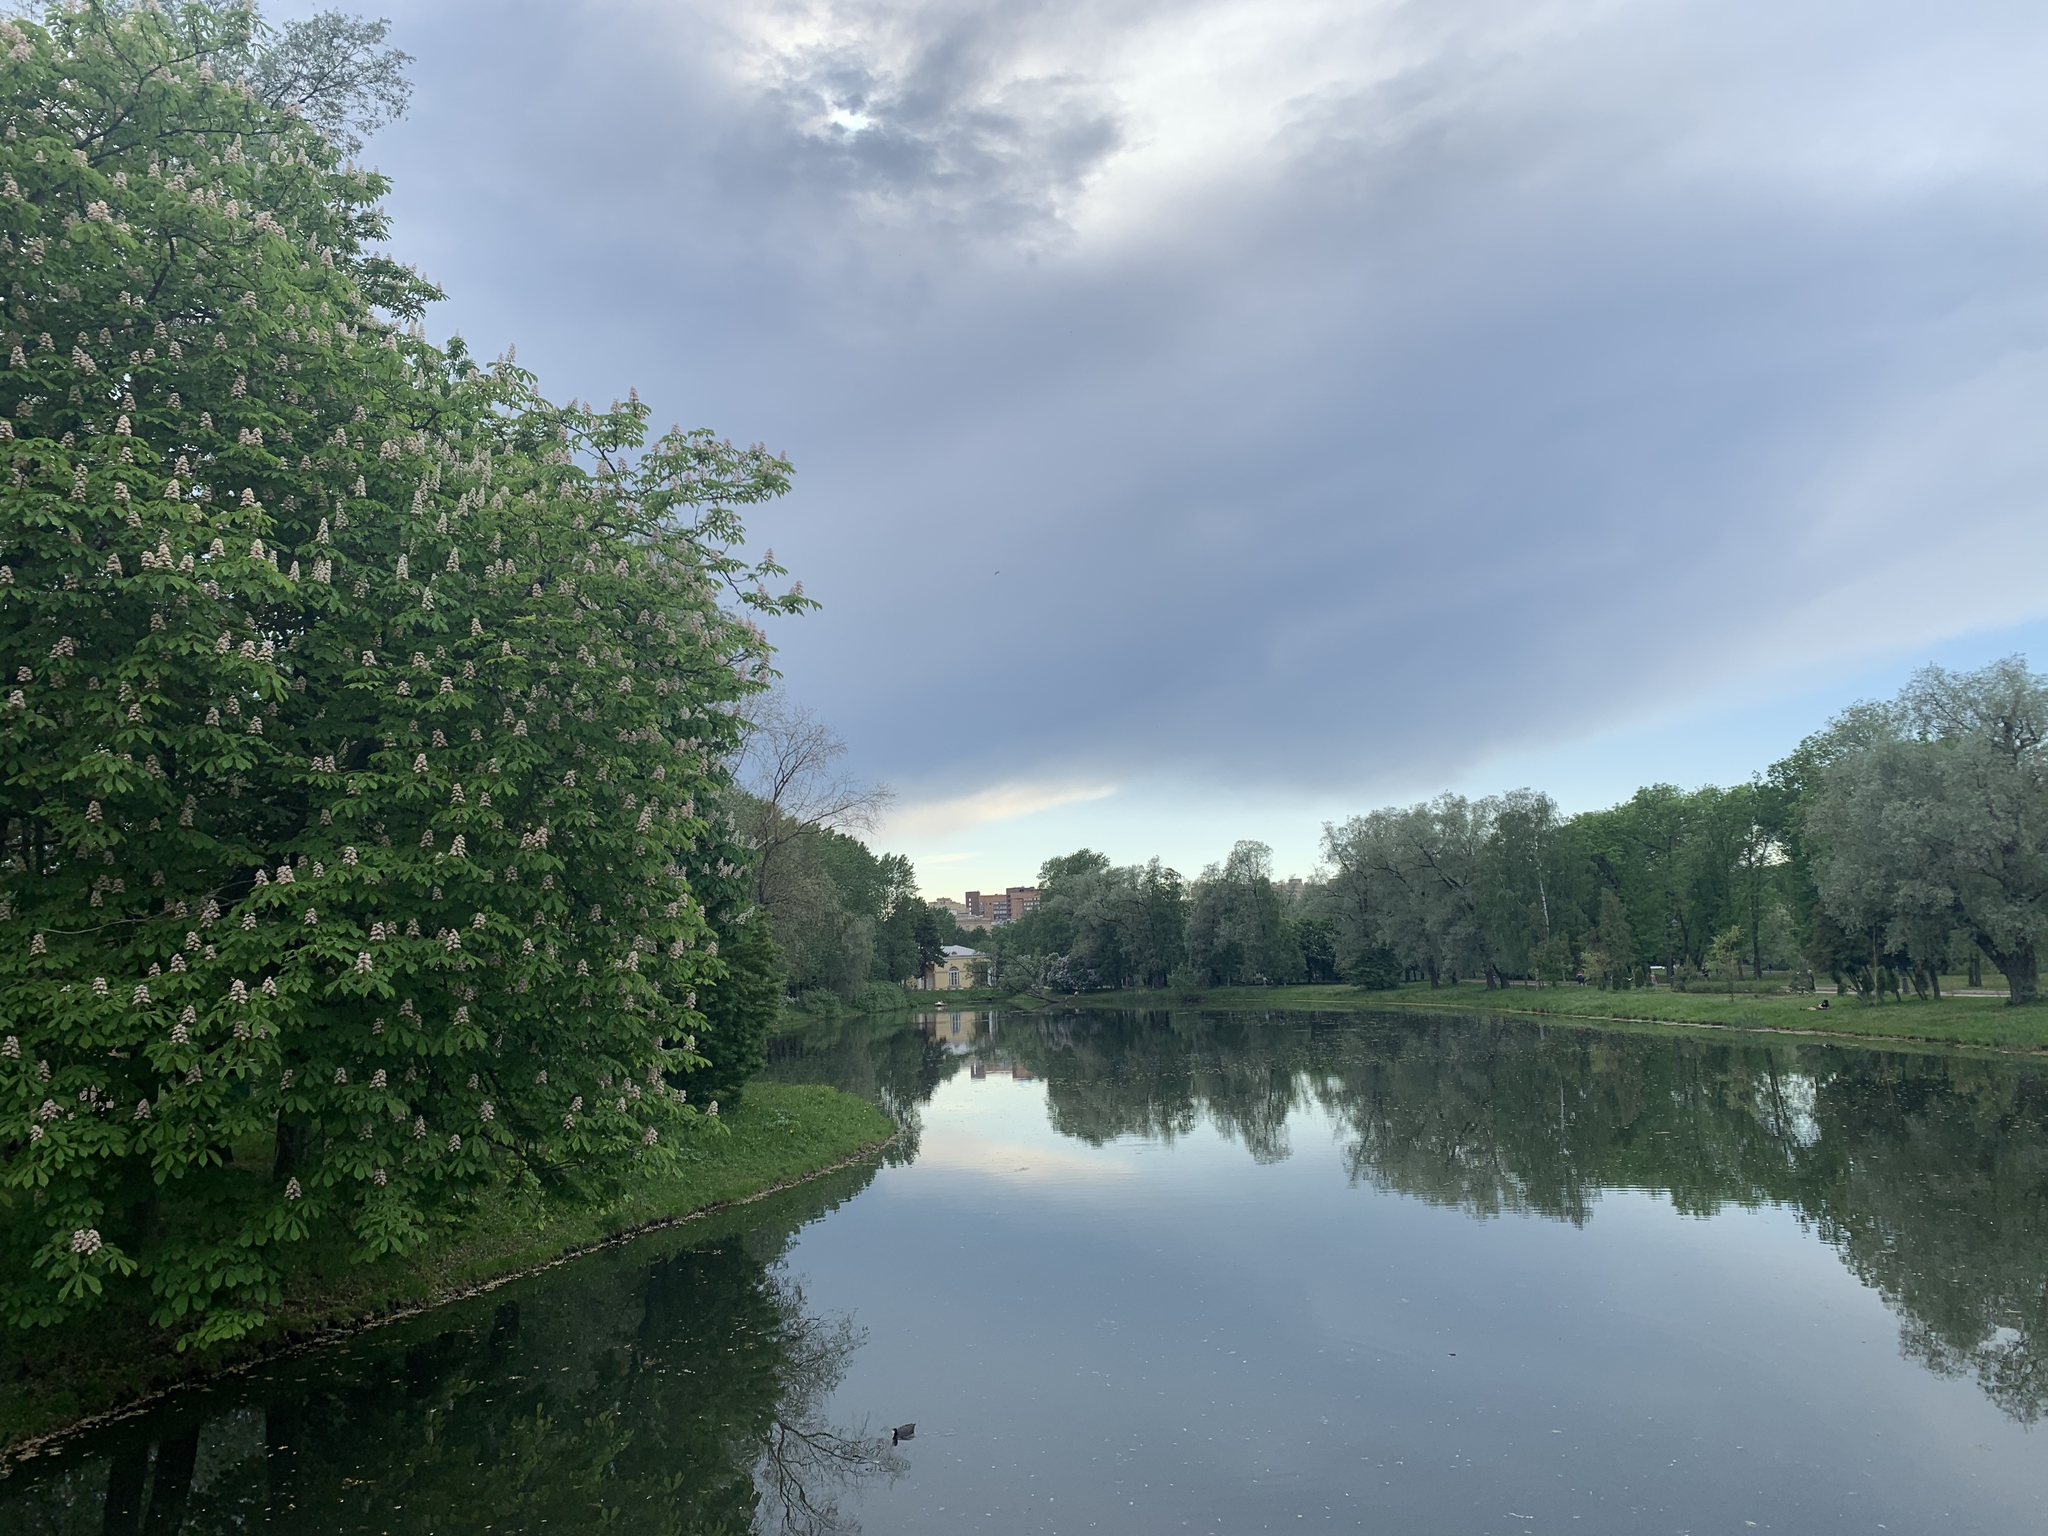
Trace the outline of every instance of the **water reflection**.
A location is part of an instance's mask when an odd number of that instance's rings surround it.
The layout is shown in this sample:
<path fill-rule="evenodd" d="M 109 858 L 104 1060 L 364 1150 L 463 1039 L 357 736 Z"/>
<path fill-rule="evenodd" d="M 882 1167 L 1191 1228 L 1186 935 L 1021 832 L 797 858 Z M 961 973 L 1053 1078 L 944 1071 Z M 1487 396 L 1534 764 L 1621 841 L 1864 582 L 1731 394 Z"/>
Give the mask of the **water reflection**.
<path fill-rule="evenodd" d="M 1384 1015 L 1320 1017 L 1102 1012 L 967 1015 L 958 1033 L 948 1012 L 922 1014 L 909 1026 L 862 1021 L 778 1042 L 778 1073 L 839 1072 L 908 1114 L 954 1072 L 999 1070 L 1043 1079 L 1053 1126 L 1091 1145 L 1131 1136 L 1169 1143 L 1207 1122 L 1265 1163 L 1289 1157 L 1289 1116 L 1313 1104 L 1342 1126 L 1353 1181 L 1486 1217 L 1516 1211 L 1583 1226 L 1607 1188 L 1654 1190 L 1688 1215 L 1769 1203 L 1793 1208 L 1900 1317 L 1903 1350 L 1938 1374 L 1971 1378 L 2011 1418 L 2031 1425 L 2048 1412 L 2048 1069 L 2035 1060 L 1730 1037 L 1599 1031 L 1496 1018 Z"/>
<path fill-rule="evenodd" d="M 968 1058 L 944 1048 L 927 1015 L 910 1024 L 894 1016 L 884 1018 L 866 1017 L 829 1021 L 803 1032 L 774 1037 L 768 1043 L 766 1074 L 782 1082 L 832 1085 L 859 1094 L 880 1106 L 899 1126 L 899 1134 L 883 1152 L 885 1165 L 914 1163 L 919 1149 L 923 1104 Z"/>
<path fill-rule="evenodd" d="M 205 1393 L 21 1467 L 0 1490 L 0 1528 L 23 1535 L 209 1535 L 257 1527 L 321 1533 L 589 1529 L 636 1533 L 782 1531 L 803 1536 L 856 1528 L 841 1513 L 849 1492 L 903 1468 L 886 1435 L 830 1422 L 823 1409 L 861 1338 L 851 1319 L 815 1315 L 777 1261 L 795 1230 L 864 1184 L 872 1169 L 773 1210 L 755 1207 L 738 1223 L 656 1254 L 648 1242 L 578 1262 L 573 1286 L 545 1276 L 401 1329 L 382 1331 Z"/>
<path fill-rule="evenodd" d="M 1112 1518 L 1179 1482 L 1176 1515 L 1247 1528 L 1305 1489 L 1314 1512 L 1374 1498 L 1388 1528 L 1471 1529 L 1476 1487 L 1526 1513 L 1538 1487 L 1578 1529 L 1648 1530 L 1715 1510 L 1733 1519 L 1854 1514 L 1844 1484 L 1926 1524 L 1981 1494 L 1993 1530 L 2011 1529 L 2025 1467 L 1994 1497 L 1931 1451 L 1937 1479 L 1868 1453 L 1856 1337 L 1817 1339 L 1794 1367 L 1824 1384 L 1795 1411 L 1772 1398 L 1790 1379 L 1729 1349 L 1639 1323 L 1667 1293 L 1600 1284 L 1562 1252 L 1639 1262 L 1610 1236 L 1654 1230 L 1600 1204 L 1608 1190 L 1652 1190 L 1695 1217 L 1733 1206 L 1789 1209 L 1894 1311 L 1908 1357 L 1974 1388 L 2021 1425 L 2048 1411 L 2048 1062 L 1405 1014 L 1331 1017 L 933 1010 L 912 1019 L 841 1021 L 774 1041 L 770 1072 L 868 1093 L 907 1128 L 890 1161 L 912 1162 L 931 1103 L 930 1155 L 804 1239 L 807 1283 L 859 1317 L 808 1301 L 785 1261 L 795 1235 L 866 1188 L 874 1169 L 853 1170 L 724 1217 L 599 1254 L 472 1302 L 191 1395 L 21 1466 L 0 1485 L 0 1533 L 108 1533 L 585 1531 L 821 1533 L 852 1529 L 864 1495 L 877 1525 L 951 1532 L 969 1499 L 993 1529 L 1066 1529 L 1069 1507 Z M 1770 1322 L 1798 1273 L 1742 1271 L 1741 1220 L 1713 1232 L 1729 1262 L 1672 1304 L 1756 1324 L 1759 1358 L 1797 1342 Z M 907 1462 L 835 1395 L 926 1419 L 917 1472 L 893 1501 L 874 1492 Z M 1049 1140 L 1041 1115 L 1078 1165 L 1118 1169 L 1117 1185 L 1006 1184 Z M 975 1298 L 976 1327 L 936 1331 L 922 1298 L 934 1282 Z M 1761 1399 L 1731 1412 L 1730 1464 L 1710 1464 L 1720 1408 L 1754 1386 Z M 1890 1378 L 1935 1388 L 1873 1341 Z M 1911 1401 L 1886 1426 L 1924 1432 Z M 1743 1447 L 1774 1412 L 1766 1456 Z M 890 1343 L 861 1352 L 863 1319 Z M 1327 1165 L 1331 1132 L 1349 1187 Z"/>

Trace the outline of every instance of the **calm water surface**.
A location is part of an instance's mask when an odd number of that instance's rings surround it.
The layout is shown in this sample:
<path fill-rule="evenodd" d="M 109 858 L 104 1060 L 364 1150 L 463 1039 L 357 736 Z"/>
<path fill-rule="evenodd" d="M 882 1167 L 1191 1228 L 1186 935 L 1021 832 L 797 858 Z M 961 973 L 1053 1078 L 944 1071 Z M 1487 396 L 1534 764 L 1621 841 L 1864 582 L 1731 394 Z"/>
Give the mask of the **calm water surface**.
<path fill-rule="evenodd" d="M 771 1073 L 874 1095 L 907 1126 L 884 1162 L 237 1380 L 24 1464 L 0 1485 L 0 1533 L 642 1531 L 1082 1532 L 2036 1532 L 2048 1524 L 2048 1070 L 2026 1060 L 1602 1032 L 1482 1019 L 1077 1013 L 855 1022 L 777 1041 Z"/>

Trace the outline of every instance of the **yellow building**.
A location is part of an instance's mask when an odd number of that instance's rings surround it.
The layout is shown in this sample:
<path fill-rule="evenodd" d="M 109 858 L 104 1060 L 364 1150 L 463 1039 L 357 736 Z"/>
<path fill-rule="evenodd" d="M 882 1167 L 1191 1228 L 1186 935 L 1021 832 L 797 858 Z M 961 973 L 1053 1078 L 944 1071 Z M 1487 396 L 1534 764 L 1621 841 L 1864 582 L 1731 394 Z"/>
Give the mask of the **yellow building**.
<path fill-rule="evenodd" d="M 967 946 L 948 945 L 943 948 L 942 959 L 926 967 L 914 985 L 917 990 L 961 990 L 981 984 L 977 978 L 986 974 L 987 957 Z M 977 973 L 976 962 L 983 968 Z"/>

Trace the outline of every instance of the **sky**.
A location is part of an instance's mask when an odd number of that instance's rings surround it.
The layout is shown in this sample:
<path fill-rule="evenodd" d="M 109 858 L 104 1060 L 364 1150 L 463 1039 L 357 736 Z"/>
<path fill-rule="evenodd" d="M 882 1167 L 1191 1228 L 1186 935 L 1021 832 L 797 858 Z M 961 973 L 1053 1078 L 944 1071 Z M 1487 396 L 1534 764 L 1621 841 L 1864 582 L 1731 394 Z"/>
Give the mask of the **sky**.
<path fill-rule="evenodd" d="M 797 1 L 393 1 L 393 42 L 413 54 L 414 106 L 365 156 L 396 179 L 393 250 L 448 290 L 428 324 L 490 357 L 512 343 L 548 393 L 607 401 L 636 386 L 658 419 L 768 443 L 796 462 L 795 491 L 750 524 L 824 608 L 774 630 L 788 691 L 846 739 L 849 768 L 897 793 L 874 845 L 913 856 L 928 895 L 1029 882 L 1041 859 L 1085 845 L 1194 872 L 1244 837 L 1271 843 L 1279 873 L 1310 873 L 1324 821 L 1441 792 L 1547 788 L 1568 812 L 1622 799 L 1638 784 L 1746 779 L 1855 698 L 1892 692 L 1915 667 L 2048 652 L 2048 9 L 2034 0 L 1517 0 Z"/>

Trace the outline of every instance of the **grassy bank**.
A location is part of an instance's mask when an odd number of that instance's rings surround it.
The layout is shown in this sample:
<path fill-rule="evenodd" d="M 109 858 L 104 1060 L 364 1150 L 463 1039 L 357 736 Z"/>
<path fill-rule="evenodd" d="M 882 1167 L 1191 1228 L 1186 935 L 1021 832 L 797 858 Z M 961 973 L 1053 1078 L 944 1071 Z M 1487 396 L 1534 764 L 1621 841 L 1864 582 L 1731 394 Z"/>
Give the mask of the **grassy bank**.
<path fill-rule="evenodd" d="M 894 1012 L 907 1006 L 907 999 L 917 995 L 896 984 L 871 983 L 857 989 L 850 998 L 824 989 L 813 989 L 796 998 L 785 998 L 780 1011 L 784 1024 L 797 1025 L 831 1019 Z"/>
<path fill-rule="evenodd" d="M 910 989 L 894 984 L 873 983 L 848 1000 L 829 992 L 817 991 L 783 1002 L 780 1022 L 788 1028 L 837 1019 L 934 1010 L 960 1010 L 1005 1005 L 1017 1001 L 1017 995 L 1003 988 L 967 988 L 927 991 Z"/>
<path fill-rule="evenodd" d="M 538 1194 L 508 1191 L 483 1200 L 468 1220 L 409 1256 L 371 1265 L 349 1264 L 338 1255 L 312 1256 L 287 1281 L 284 1303 L 262 1334 L 201 1356 L 175 1353 L 166 1334 L 150 1327 L 140 1311 L 108 1306 L 79 1327 L 45 1332 L 5 1332 L 4 1386 L 0 1386 L 0 1450 L 165 1389 L 261 1358 L 298 1342 L 428 1307 L 631 1231 L 751 1197 L 836 1164 L 884 1141 L 894 1128 L 880 1110 L 855 1096 L 825 1087 L 749 1083 L 742 1107 L 724 1118 L 725 1136 L 705 1139 L 673 1173 L 639 1182 L 613 1204 L 600 1208 L 560 1203 Z"/>
<path fill-rule="evenodd" d="M 1831 994 L 1756 994 L 1701 991 L 1676 992 L 1666 988 L 1608 991 L 1587 987 L 1487 989 L 1477 982 L 1433 989 L 1424 984 L 1373 993 L 1342 985 L 1206 989 L 1194 1006 L 1289 1011 L 1361 1011 L 1396 1007 L 1505 1012 L 1531 1015 L 1824 1033 L 1833 1035 L 2048 1050 L 2048 1005 L 2011 1008 L 2002 997 L 1945 997 L 1938 1002 L 1917 999 L 1873 1005 Z M 1183 1005 L 1180 994 L 1164 991 L 1128 991 L 1075 999 L 1092 1006 L 1161 1008 Z"/>

